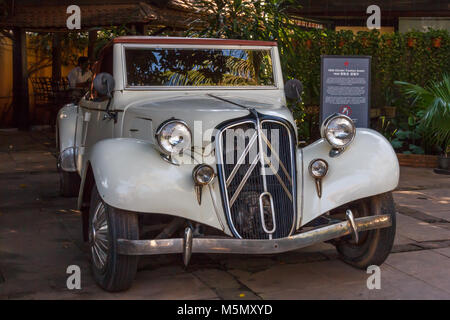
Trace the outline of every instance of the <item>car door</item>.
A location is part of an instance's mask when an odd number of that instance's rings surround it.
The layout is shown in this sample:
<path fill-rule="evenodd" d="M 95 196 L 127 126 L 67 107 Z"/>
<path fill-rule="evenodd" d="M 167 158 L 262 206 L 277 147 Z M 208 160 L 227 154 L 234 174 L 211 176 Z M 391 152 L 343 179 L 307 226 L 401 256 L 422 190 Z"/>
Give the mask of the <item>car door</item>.
<path fill-rule="evenodd" d="M 96 94 L 95 89 L 91 85 L 91 90 L 85 94 L 85 95 L 80 101 L 79 116 L 77 129 L 78 147 L 78 165 L 80 173 L 87 159 L 91 148 L 100 140 L 111 138 L 113 137 L 115 122 L 109 115 L 108 111 L 114 108 L 114 92 L 112 98 L 100 97 Z M 96 71 L 96 74 L 103 72 L 113 74 L 112 57 L 112 51 L 107 51 L 98 64 L 99 66 Z"/>

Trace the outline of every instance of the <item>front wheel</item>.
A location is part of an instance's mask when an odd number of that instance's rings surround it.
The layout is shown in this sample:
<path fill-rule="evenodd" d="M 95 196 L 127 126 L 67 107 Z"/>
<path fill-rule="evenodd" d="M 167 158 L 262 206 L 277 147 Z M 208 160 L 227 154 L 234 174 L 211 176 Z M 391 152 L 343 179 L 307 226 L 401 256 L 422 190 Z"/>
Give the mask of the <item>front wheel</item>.
<path fill-rule="evenodd" d="M 355 243 L 349 235 L 336 241 L 335 245 L 341 259 L 345 262 L 357 268 L 365 269 L 371 265 L 381 265 L 387 258 L 392 248 L 395 236 L 396 226 L 396 213 L 395 206 L 391 192 L 386 193 L 359 200 L 341 208 L 337 209 L 335 213 L 342 214 L 342 210 L 351 209 L 355 218 L 366 216 L 388 214 L 391 216 L 392 225 L 390 227 L 366 231 L 359 233 L 359 242 Z"/>
<path fill-rule="evenodd" d="M 95 280 L 104 289 L 111 292 L 123 291 L 130 288 L 137 272 L 138 256 L 119 255 L 117 245 L 117 239 L 139 240 L 139 228 L 138 217 L 136 213 L 117 209 L 109 206 L 102 200 L 98 193 L 96 186 L 94 184 L 92 192 L 91 202 L 89 216 L 89 242 L 92 268 Z"/>

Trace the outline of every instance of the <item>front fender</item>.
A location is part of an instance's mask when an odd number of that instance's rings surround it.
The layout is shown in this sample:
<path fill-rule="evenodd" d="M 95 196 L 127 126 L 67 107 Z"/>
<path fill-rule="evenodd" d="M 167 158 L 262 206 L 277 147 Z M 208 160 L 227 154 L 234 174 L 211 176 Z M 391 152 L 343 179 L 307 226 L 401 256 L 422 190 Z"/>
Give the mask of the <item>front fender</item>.
<path fill-rule="evenodd" d="M 78 105 L 72 104 L 67 104 L 60 109 L 57 115 L 56 124 L 57 128 L 56 133 L 56 140 L 57 146 L 56 146 L 60 153 L 58 156 L 58 163 L 62 170 L 70 172 L 76 172 L 76 163 L 75 159 L 76 155 L 75 140 L 78 112 Z"/>
<path fill-rule="evenodd" d="M 298 151 L 298 155 L 302 159 L 303 183 L 302 187 L 303 191 L 299 206 L 302 210 L 301 218 L 298 222 L 298 228 L 330 210 L 352 201 L 390 191 L 397 187 L 399 180 L 399 163 L 391 144 L 379 133 L 370 129 L 358 128 L 353 143 L 340 155 L 333 158 L 329 156 L 330 146 L 324 139 L 318 141 Z M 328 162 L 329 168 L 327 175 L 322 179 L 322 198 L 318 197 L 314 180 L 309 173 L 308 167 L 311 161 L 320 158 Z"/>
<path fill-rule="evenodd" d="M 192 177 L 192 171 L 196 163 L 175 165 L 163 160 L 158 150 L 150 142 L 130 138 L 104 139 L 95 144 L 89 152 L 88 158 L 99 194 L 107 204 L 120 209 L 143 213 L 152 213 L 167 214 L 185 218 L 205 224 L 229 233 L 229 231 L 224 229 L 219 219 L 226 219 L 218 217 L 224 213 L 215 208 L 223 208 L 221 203 L 214 203 L 207 186 L 203 188 L 201 205 L 198 203 Z M 213 191 L 217 188 L 217 178 L 212 185 Z"/>

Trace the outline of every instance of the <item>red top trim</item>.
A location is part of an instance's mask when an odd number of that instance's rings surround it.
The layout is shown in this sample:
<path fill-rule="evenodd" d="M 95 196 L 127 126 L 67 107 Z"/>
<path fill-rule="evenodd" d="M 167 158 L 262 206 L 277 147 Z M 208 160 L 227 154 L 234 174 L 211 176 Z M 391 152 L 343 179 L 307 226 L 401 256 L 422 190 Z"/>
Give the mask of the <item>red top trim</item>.
<path fill-rule="evenodd" d="M 146 44 L 179 44 L 196 45 L 194 44 L 203 45 L 228 45 L 251 46 L 277 46 L 277 41 L 260 41 L 248 40 L 226 39 L 199 38 L 185 38 L 163 37 L 150 37 L 128 36 L 124 36 L 122 37 L 117 37 L 113 39 L 113 43 L 123 43 Z"/>

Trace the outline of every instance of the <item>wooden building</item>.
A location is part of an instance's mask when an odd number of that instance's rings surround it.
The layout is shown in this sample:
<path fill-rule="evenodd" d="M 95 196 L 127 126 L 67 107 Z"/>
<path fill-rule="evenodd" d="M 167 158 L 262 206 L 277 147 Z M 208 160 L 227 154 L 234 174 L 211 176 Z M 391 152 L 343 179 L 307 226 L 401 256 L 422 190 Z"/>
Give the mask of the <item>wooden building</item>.
<path fill-rule="evenodd" d="M 329 28 L 340 30 L 344 29 L 357 31 L 362 30 L 367 30 L 366 26 L 366 22 L 369 15 L 366 11 L 370 5 L 378 5 L 381 10 L 381 26 L 383 31 L 398 31 L 403 32 L 412 29 L 423 30 L 427 27 L 446 29 L 450 31 L 450 2 L 446 0 L 345 0 L 296 0 L 297 3 L 301 5 L 301 8 L 291 11 L 291 14 L 302 17 L 315 20 Z"/>

